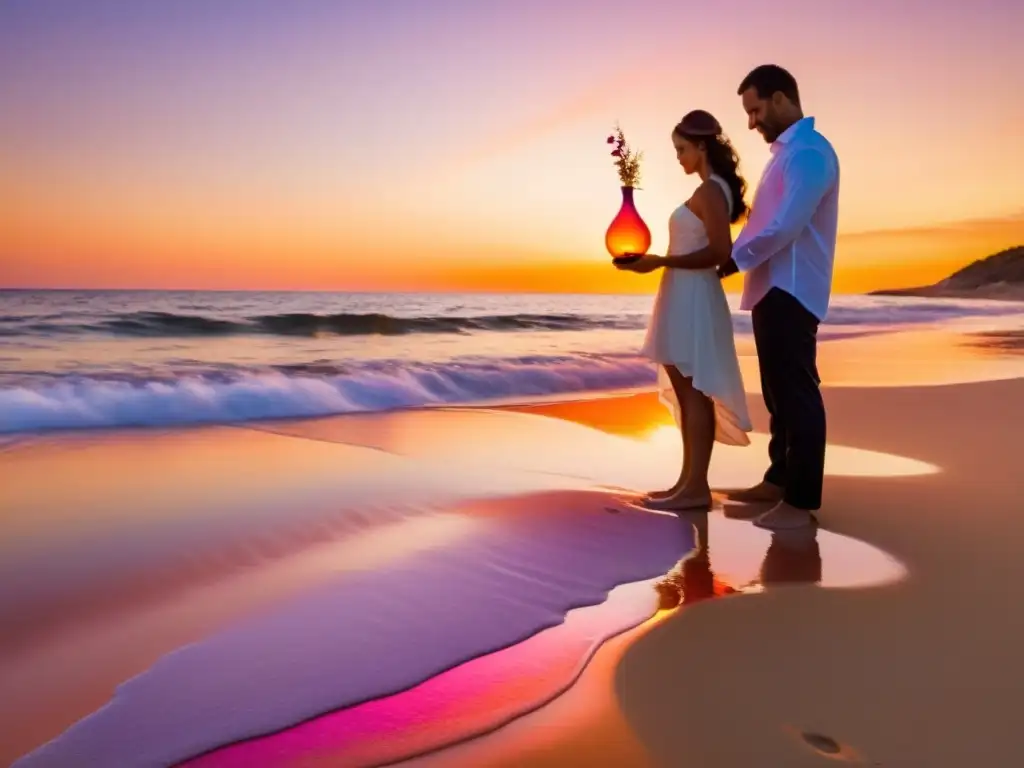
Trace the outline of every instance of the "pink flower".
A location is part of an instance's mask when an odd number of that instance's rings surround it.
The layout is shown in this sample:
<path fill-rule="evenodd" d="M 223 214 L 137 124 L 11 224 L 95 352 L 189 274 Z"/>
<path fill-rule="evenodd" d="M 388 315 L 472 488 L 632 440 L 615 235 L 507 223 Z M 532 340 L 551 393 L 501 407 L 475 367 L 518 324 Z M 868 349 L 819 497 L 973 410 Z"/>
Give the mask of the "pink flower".
<path fill-rule="evenodd" d="M 607 139 L 607 144 L 611 144 L 615 143 L 615 137 L 610 135 Z"/>
<path fill-rule="evenodd" d="M 621 151 L 617 149 L 613 151 L 612 150 L 611 155 L 614 157 L 621 157 L 622 155 Z"/>

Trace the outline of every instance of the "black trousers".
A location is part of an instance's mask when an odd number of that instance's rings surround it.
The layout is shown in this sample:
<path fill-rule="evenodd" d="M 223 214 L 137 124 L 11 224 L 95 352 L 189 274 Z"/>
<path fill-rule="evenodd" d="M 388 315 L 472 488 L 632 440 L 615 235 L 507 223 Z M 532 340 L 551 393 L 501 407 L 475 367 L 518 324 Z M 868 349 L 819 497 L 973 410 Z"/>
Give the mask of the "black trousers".
<path fill-rule="evenodd" d="M 759 364 L 763 398 L 770 416 L 769 468 L 765 474 L 765 480 L 785 489 L 784 500 L 796 508 L 816 511 L 821 505 L 826 439 L 826 418 L 816 363 L 817 318 L 790 294 L 778 288 L 772 288 L 752 310 L 752 324 Z"/>

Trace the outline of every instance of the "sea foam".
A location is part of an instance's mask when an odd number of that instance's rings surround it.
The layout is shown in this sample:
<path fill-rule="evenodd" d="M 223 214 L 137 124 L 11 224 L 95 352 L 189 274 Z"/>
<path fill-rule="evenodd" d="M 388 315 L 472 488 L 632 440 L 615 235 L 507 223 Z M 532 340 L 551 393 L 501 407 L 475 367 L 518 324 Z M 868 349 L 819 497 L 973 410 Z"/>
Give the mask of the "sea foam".
<path fill-rule="evenodd" d="M 647 385 L 656 381 L 652 363 L 636 356 L 595 356 L 579 355 L 441 363 L 368 363 L 347 365 L 343 370 L 244 372 L 240 374 L 190 375 L 164 379 L 77 377 L 46 379 L 0 389 L 0 434 L 52 429 L 61 429 L 225 423 L 264 419 L 319 416 L 471 402 L 522 396 L 538 396 Z"/>

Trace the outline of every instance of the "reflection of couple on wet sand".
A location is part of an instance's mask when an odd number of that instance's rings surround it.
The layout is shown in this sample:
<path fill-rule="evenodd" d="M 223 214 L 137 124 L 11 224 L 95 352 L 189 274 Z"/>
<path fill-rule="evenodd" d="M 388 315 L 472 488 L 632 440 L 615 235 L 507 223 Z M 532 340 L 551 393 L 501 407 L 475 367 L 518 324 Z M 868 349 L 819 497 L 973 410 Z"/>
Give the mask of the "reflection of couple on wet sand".
<path fill-rule="evenodd" d="M 739 592 L 755 585 L 767 589 L 780 584 L 821 582 L 822 566 L 816 528 L 806 526 L 797 530 L 775 531 L 763 560 L 759 577 L 752 585 L 731 585 L 717 579 L 712 568 L 709 541 L 707 512 L 684 513 L 684 520 L 692 524 L 695 530 L 696 546 L 674 569 L 655 585 L 660 599 L 660 608 L 669 609 L 711 598 Z"/>
<path fill-rule="evenodd" d="M 769 468 L 759 485 L 729 495 L 735 502 L 775 504 L 755 521 L 758 526 L 775 530 L 801 528 L 816 521 L 812 512 L 820 508 L 826 439 L 824 410 L 816 364 L 816 334 L 829 302 L 837 222 L 839 163 L 830 143 L 815 130 L 814 118 L 804 116 L 795 79 L 779 66 L 767 65 L 751 70 L 738 89 L 750 128 L 758 130 L 771 146 L 771 154 L 748 214 L 736 153 L 715 117 L 701 110 L 689 112 L 671 133 L 677 156 L 686 174 L 698 174 L 702 182 L 691 198 L 670 215 L 668 256 L 644 255 L 632 261 L 616 263 L 619 269 L 643 273 L 665 268 L 642 353 L 658 363 L 661 395 L 681 427 L 685 458 L 677 481 L 668 489 L 645 495 L 645 506 L 663 510 L 709 509 L 713 501 L 707 475 L 714 443 L 748 445 L 751 427 L 733 334 L 731 315 L 720 279 L 738 271 L 746 273 L 741 309 L 750 309 L 764 401 L 770 417 Z M 746 216 L 747 224 L 733 245 L 730 226 Z"/>

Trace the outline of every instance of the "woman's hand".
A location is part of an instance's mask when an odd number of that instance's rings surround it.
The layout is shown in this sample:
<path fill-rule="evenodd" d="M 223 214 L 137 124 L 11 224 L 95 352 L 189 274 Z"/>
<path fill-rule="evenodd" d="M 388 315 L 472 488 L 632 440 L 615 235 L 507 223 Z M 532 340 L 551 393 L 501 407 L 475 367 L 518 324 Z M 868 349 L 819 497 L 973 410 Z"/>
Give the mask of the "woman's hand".
<path fill-rule="evenodd" d="M 637 259 L 623 263 L 615 263 L 616 268 L 622 270 L 631 271 L 642 274 L 648 273 L 663 266 L 662 261 L 662 257 L 651 254 L 643 254 Z M 635 256 L 639 254 L 624 254 L 624 256 Z"/>

